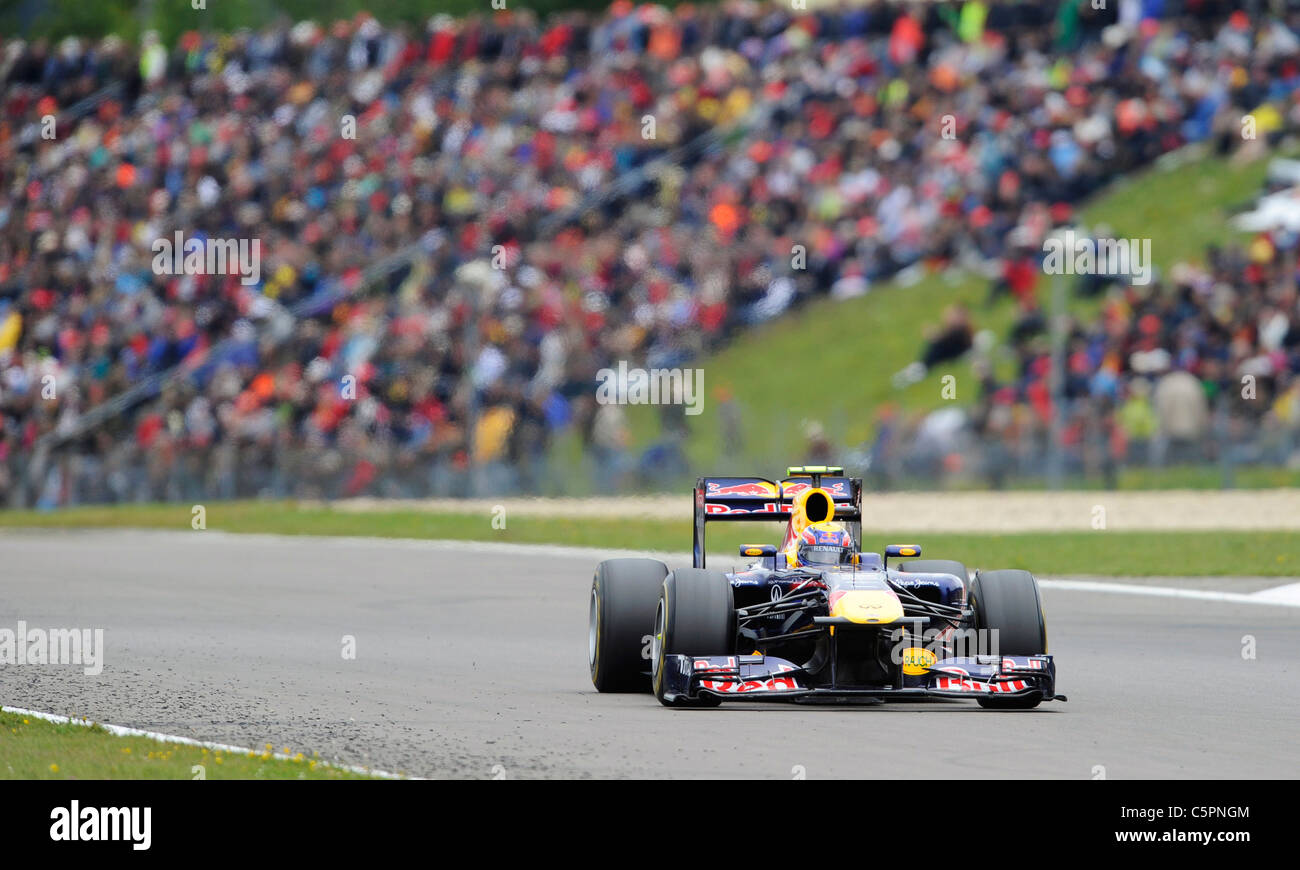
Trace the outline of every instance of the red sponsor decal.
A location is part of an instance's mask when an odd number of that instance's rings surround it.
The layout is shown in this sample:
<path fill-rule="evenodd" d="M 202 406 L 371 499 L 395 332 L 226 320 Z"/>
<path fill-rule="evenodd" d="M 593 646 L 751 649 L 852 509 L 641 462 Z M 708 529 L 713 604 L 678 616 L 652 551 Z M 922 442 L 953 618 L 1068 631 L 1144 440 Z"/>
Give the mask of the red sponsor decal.
<path fill-rule="evenodd" d="M 734 694 L 758 692 L 776 692 L 796 690 L 800 687 L 793 677 L 772 676 L 764 679 L 756 679 L 740 681 L 724 680 L 704 680 L 700 683 L 701 688 L 718 692 Z M 696 673 L 704 673 L 721 672 L 735 668 L 735 658 L 729 658 L 726 666 L 713 664 L 706 660 L 695 660 L 694 669 Z M 790 665 L 781 665 L 778 670 L 782 672 L 794 670 Z"/>
<path fill-rule="evenodd" d="M 787 514 L 792 512 L 793 508 L 791 504 L 780 504 L 772 502 L 765 503 L 760 507 L 750 508 L 734 507 L 722 503 L 712 502 L 705 505 L 706 513 L 722 515 L 729 514 L 782 513 Z M 850 507 L 849 503 L 836 502 L 834 506 L 838 509 Z"/>
<path fill-rule="evenodd" d="M 940 677 L 936 684 L 937 689 L 945 691 L 985 693 L 1010 693 L 1023 691 L 1029 688 L 1029 684 L 1022 680 L 1015 680 L 993 683 L 987 683 L 967 678 Z"/>
<path fill-rule="evenodd" d="M 694 660 L 692 667 L 695 672 L 704 673 L 734 670 L 737 666 L 735 657 L 728 657 L 724 664 L 715 664 L 706 659 Z"/>

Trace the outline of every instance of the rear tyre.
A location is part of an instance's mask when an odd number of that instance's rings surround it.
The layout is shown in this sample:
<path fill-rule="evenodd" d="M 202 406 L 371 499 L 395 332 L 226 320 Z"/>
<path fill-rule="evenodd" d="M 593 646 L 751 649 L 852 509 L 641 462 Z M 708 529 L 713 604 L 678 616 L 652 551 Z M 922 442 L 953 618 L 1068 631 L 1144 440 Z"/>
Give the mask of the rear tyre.
<path fill-rule="evenodd" d="M 736 626 L 732 588 L 729 578 L 724 573 L 699 569 L 680 569 L 668 575 L 663 582 L 654 622 L 654 635 L 652 643 L 652 684 L 654 693 L 661 703 L 671 706 L 717 706 L 721 699 L 710 695 L 703 695 L 694 700 L 679 698 L 669 700 L 665 694 L 665 662 L 667 656 L 678 654 L 697 656 L 728 656 L 736 654 Z"/>
<path fill-rule="evenodd" d="M 974 612 L 976 629 L 997 630 L 999 654 L 1024 656 L 1045 654 L 1047 650 L 1047 636 L 1038 585 L 1031 573 L 1019 570 L 979 572 L 970 585 L 970 605 Z M 978 703 L 984 708 L 1010 710 L 1035 708 L 1042 701 L 1041 694 L 1016 698 L 979 698 Z"/>
<path fill-rule="evenodd" d="M 651 687 L 647 673 L 650 664 L 645 654 L 653 629 L 655 612 L 664 579 L 668 572 L 667 566 L 657 560 L 629 558 L 606 560 L 599 564 L 594 575 L 589 604 L 589 665 L 593 684 L 599 692 L 643 692 Z"/>

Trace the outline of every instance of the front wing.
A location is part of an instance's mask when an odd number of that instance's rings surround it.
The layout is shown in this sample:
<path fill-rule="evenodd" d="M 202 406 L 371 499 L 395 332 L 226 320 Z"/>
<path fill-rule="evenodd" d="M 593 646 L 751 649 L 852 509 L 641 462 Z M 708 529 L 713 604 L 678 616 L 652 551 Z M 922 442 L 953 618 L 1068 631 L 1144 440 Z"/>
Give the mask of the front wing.
<path fill-rule="evenodd" d="M 788 661 L 773 656 L 753 655 L 698 657 L 670 654 L 664 658 L 665 701 L 692 700 L 709 695 L 728 700 L 772 701 L 808 701 L 822 699 L 913 699 L 930 697 L 969 698 L 996 696 L 1010 698 L 1040 695 L 1042 700 L 1066 699 L 1055 693 L 1055 667 L 1051 656 L 982 656 L 939 659 L 922 673 L 907 676 L 900 671 L 895 686 L 812 685 L 808 672 Z"/>

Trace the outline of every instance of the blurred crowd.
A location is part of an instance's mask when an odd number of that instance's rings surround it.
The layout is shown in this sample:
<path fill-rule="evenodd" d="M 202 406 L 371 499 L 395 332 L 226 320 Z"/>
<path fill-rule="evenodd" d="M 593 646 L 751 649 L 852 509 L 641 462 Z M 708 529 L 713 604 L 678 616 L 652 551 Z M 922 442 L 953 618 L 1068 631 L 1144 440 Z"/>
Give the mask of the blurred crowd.
<path fill-rule="evenodd" d="M 1191 142 L 1237 142 L 1241 115 L 1270 103 L 1262 135 L 1295 127 L 1300 111 L 1293 96 L 1299 60 L 1296 13 L 1252 20 L 1223 2 L 1004 2 L 870 3 L 805 11 L 746 0 L 668 8 L 619 1 L 602 14 L 570 13 L 540 21 L 525 10 L 460 20 L 437 15 L 419 32 L 365 18 L 329 24 L 288 23 L 261 33 L 189 34 L 170 47 L 148 34 L 137 47 L 116 40 L 0 41 L 0 501 L 52 504 L 245 496 L 451 495 L 563 490 L 552 449 L 558 433 L 575 431 L 595 479 L 613 489 L 682 465 L 677 446 L 689 418 L 665 408 L 662 442 L 636 458 L 624 407 L 595 402 L 595 372 L 622 359 L 650 367 L 677 367 L 814 296 L 852 297 L 901 272 L 1001 263 L 1002 284 L 1033 314 L 1035 244 L 1103 183 Z M 1070 345 L 1071 395 L 1114 406 L 1114 414 L 1081 413 L 1067 437 L 1142 445 L 1141 402 L 1158 414 L 1161 391 L 1132 376 L 1134 355 L 1166 351 L 1173 369 L 1225 390 L 1245 358 L 1294 371 L 1295 297 L 1282 295 L 1278 258 L 1213 251 L 1210 265 L 1108 298 L 1099 324 L 1077 323 Z M 1015 432 L 1041 424 L 1042 332 L 1029 324 L 1012 339 L 1022 369 L 1014 385 L 988 375 L 975 426 L 1016 446 Z M 189 238 L 260 238 L 261 282 L 246 287 L 236 275 L 159 275 L 151 244 L 180 230 Z M 93 427 L 80 425 L 88 409 L 129 394 L 126 410 Z M 401 265 L 371 281 L 368 268 L 394 257 Z M 954 344 L 922 364 L 962 352 L 958 311 Z"/>
<path fill-rule="evenodd" d="M 980 316 L 954 305 L 940 334 L 947 343 L 962 335 L 980 384 L 974 406 L 907 415 L 891 405 L 879 410 L 876 437 L 859 451 L 858 464 L 869 468 L 876 485 L 884 489 L 908 481 L 973 481 L 999 489 L 1018 477 L 1048 476 L 1055 460 L 1059 474 L 1115 485 L 1122 466 L 1146 468 L 1180 464 L 1215 468 L 1227 484 L 1241 466 L 1263 465 L 1300 471 L 1300 296 L 1297 292 L 1297 233 L 1281 228 L 1259 233 L 1243 245 L 1210 246 L 1203 265 L 1180 263 L 1148 285 L 1109 280 L 1094 315 L 1069 317 L 1063 329 L 1059 393 L 1053 382 L 1053 346 L 1047 320 L 1036 307 L 1024 310 L 1004 343 L 981 339 L 974 325 Z"/>

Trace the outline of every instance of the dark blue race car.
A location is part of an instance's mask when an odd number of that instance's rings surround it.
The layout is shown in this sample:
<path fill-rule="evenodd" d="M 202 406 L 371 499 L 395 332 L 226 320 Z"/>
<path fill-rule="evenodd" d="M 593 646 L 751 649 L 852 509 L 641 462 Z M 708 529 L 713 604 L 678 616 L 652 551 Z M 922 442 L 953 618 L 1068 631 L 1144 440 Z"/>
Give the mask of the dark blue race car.
<path fill-rule="evenodd" d="M 1066 700 L 1055 692 L 1055 675 L 1037 583 L 1029 571 L 979 571 L 971 578 L 962 562 L 918 559 L 920 547 L 901 543 L 886 547 L 883 554 L 860 551 L 862 482 L 830 467 L 793 467 L 780 482 L 759 478 L 701 478 L 696 485 L 693 568 L 673 570 L 653 559 L 611 559 L 597 566 L 590 597 L 589 660 L 593 683 L 600 692 L 652 691 L 667 706 L 713 706 L 724 700 L 863 702 L 941 697 L 974 699 L 986 709 L 1030 709 L 1047 700 Z M 781 545 L 742 545 L 740 555 L 753 560 L 747 568 L 727 573 L 705 567 L 705 529 L 713 521 L 774 521 L 786 523 Z"/>

